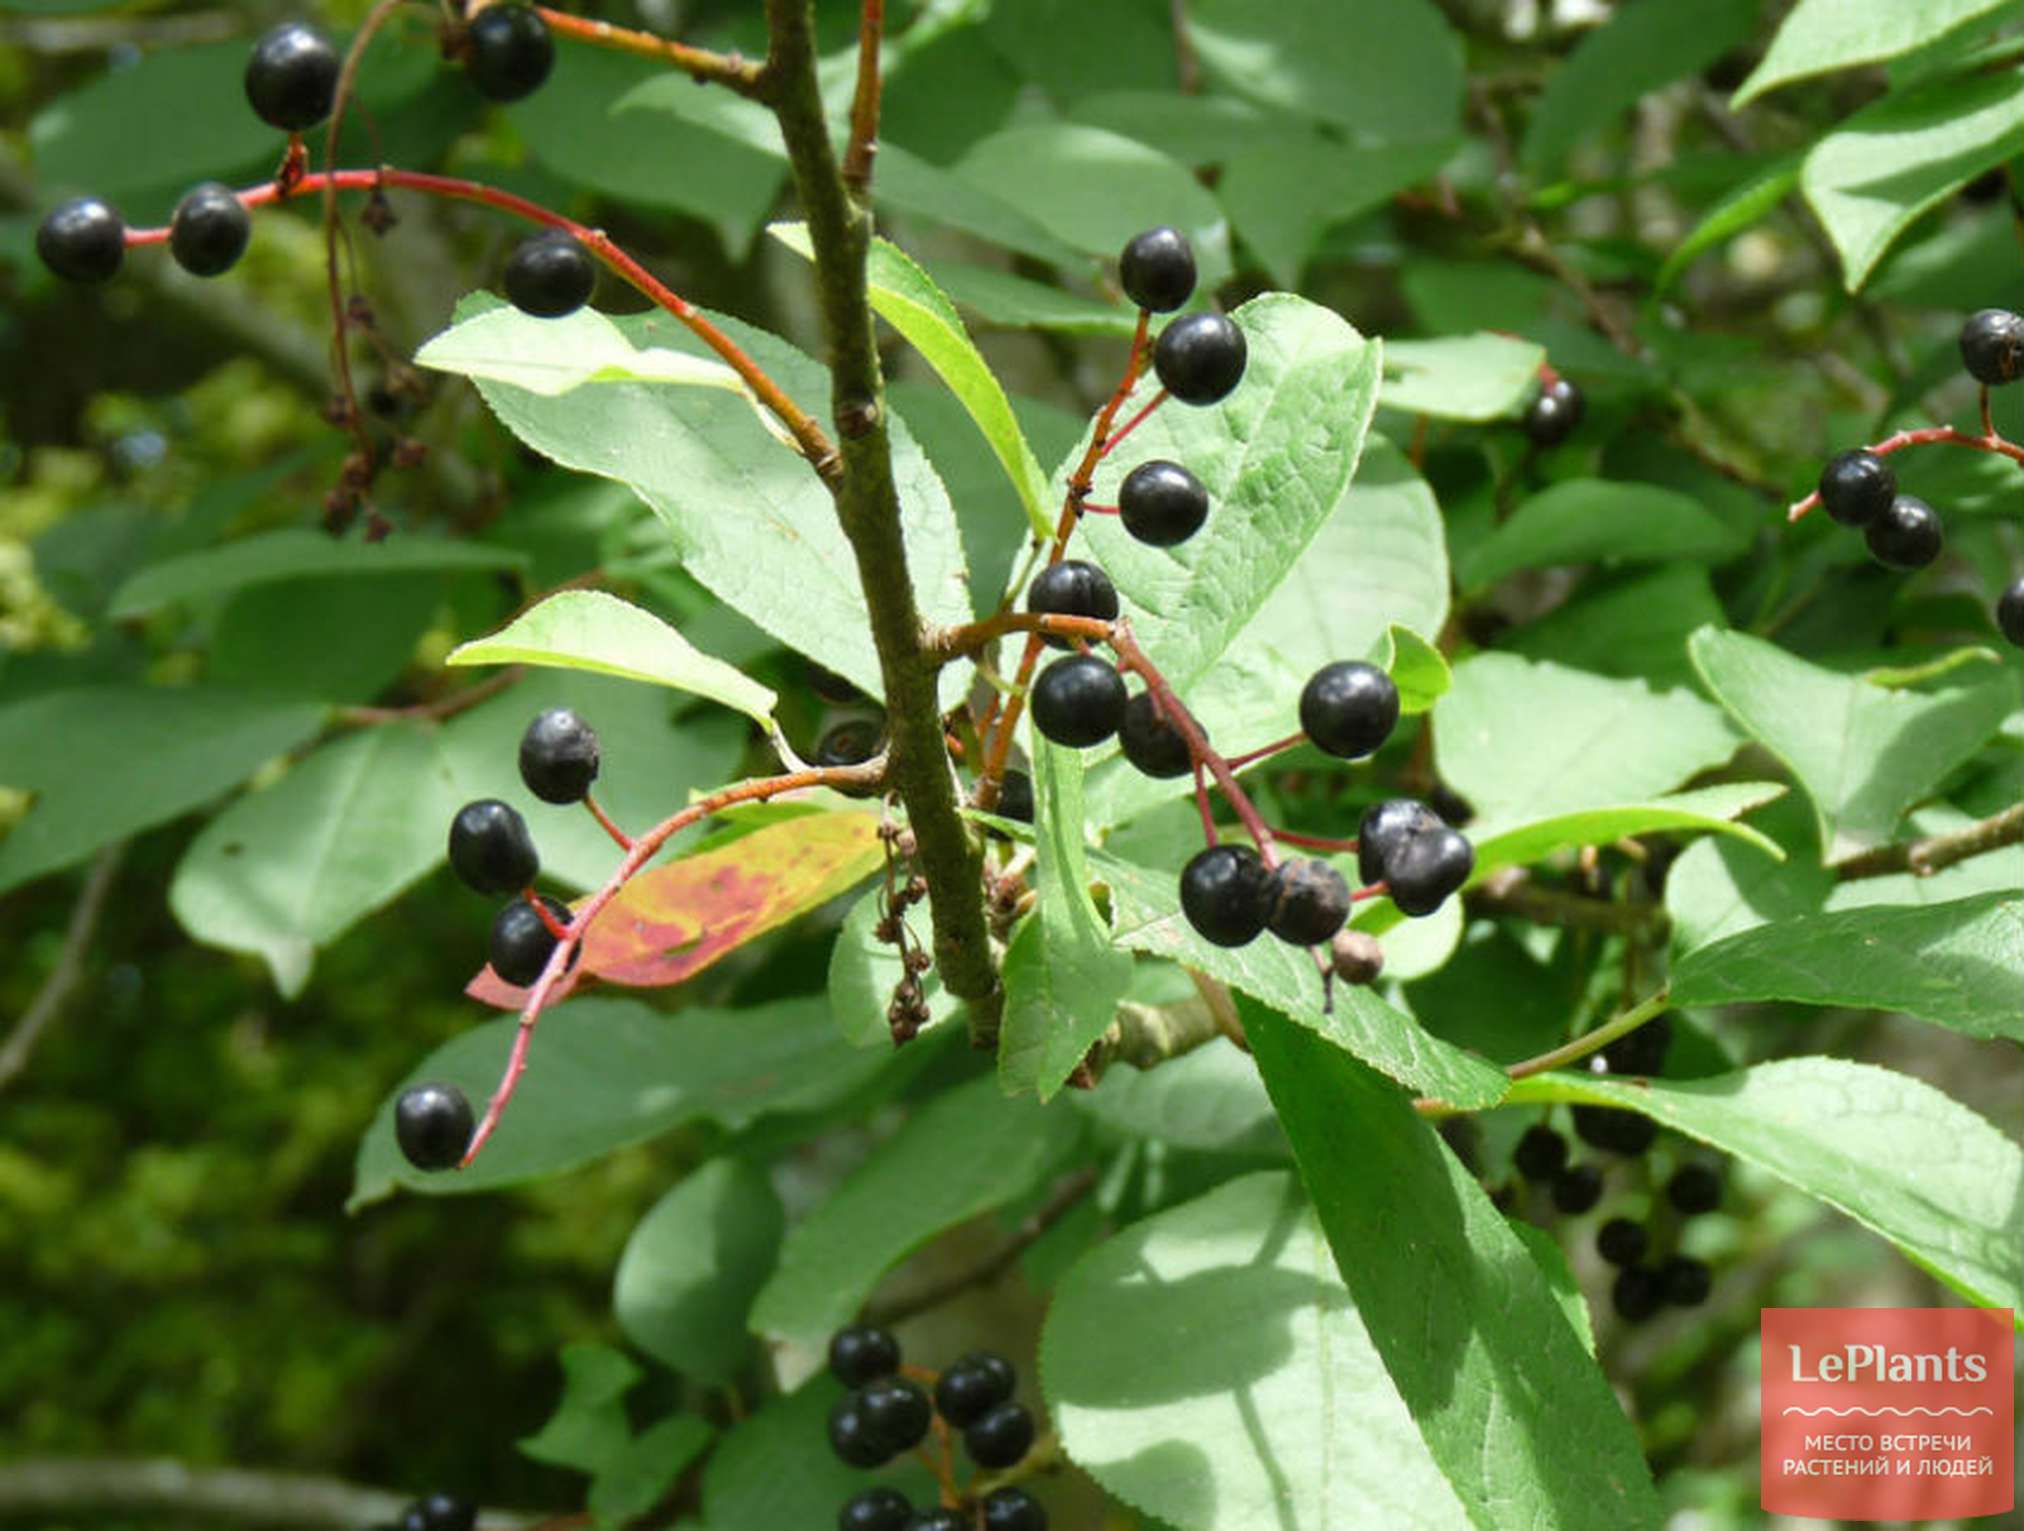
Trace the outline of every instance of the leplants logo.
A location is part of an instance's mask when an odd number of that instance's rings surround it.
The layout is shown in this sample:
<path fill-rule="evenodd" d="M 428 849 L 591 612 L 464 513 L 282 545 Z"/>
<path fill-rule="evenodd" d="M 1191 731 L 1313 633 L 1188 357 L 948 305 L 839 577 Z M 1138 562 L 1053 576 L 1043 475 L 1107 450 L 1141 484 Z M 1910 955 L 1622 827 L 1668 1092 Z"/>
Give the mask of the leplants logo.
<path fill-rule="evenodd" d="M 2006 1309 L 1766 1309 L 1762 1315 L 1762 1505 L 1772 1513 L 1833 1519 L 1934 1520 L 2005 1514 L 2014 1504 L 2013 1310 Z"/>

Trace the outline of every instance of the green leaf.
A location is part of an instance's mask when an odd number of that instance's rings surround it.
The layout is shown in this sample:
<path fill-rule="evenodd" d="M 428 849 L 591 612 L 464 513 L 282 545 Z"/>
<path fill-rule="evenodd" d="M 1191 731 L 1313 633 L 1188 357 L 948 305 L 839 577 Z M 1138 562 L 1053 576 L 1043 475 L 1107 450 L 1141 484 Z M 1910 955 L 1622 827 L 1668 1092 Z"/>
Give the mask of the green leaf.
<path fill-rule="evenodd" d="M 823 1527 L 835 1521 L 839 1504 L 866 1487 L 867 1474 L 840 1461 L 824 1444 L 825 1417 L 844 1393 L 824 1371 L 787 1396 L 773 1399 L 727 1432 L 704 1469 L 701 1494 L 704 1531 L 796 1531 Z M 936 1487 L 911 1453 L 881 1470 L 878 1481 L 892 1484 L 917 1504 L 935 1503 Z"/>
<path fill-rule="evenodd" d="M 1663 294 L 1701 253 L 1763 220 L 1797 187 L 1803 155 L 1796 153 L 1780 156 L 1745 179 L 1717 202 L 1667 257 L 1655 280 L 1655 289 Z"/>
<path fill-rule="evenodd" d="M 1726 616 L 1713 591 L 1707 570 L 1693 564 L 1668 564 L 1654 569 L 1632 568 L 1617 576 L 1588 580 L 1565 605 L 1509 634 L 1498 647 L 1527 657 L 1616 677 L 1641 677 L 1662 688 L 1693 683 L 1693 670 L 1685 649 L 1689 635 L 1701 625 L 1725 626 Z"/>
<path fill-rule="evenodd" d="M 785 1221 L 784 1210 L 765 1173 L 737 1159 L 719 1158 L 704 1164 L 664 1195 L 635 1227 L 620 1260 L 614 1281 L 613 1311 L 627 1338 L 639 1349 L 695 1381 L 714 1386 L 731 1386 L 749 1359 L 753 1344 L 745 1321 L 753 1299 L 773 1269 Z"/>
<path fill-rule="evenodd" d="M 1117 943 L 1195 968 L 1284 1011 L 1297 1022 L 1416 1091 L 1468 1109 L 1481 1109 L 1500 1101 L 1509 1082 L 1501 1069 L 1432 1036 L 1363 986 L 1336 985 L 1332 1012 L 1323 1009 L 1321 979 L 1307 951 L 1264 939 L 1239 948 L 1223 948 L 1203 941 L 1180 914 L 1176 872 L 1153 871 L 1101 854 L 1095 858 L 1096 873 L 1110 888 L 1113 926 Z"/>
<path fill-rule="evenodd" d="M 1385 205 L 1402 190 L 1431 181 L 1455 155 L 1459 143 L 1449 138 L 1347 145 L 1335 138 L 1294 125 L 1257 142 L 1228 145 L 1214 157 L 1224 162 L 1215 190 L 1246 246 L 1281 285 L 1293 286 L 1328 231 Z"/>
<path fill-rule="evenodd" d="M 1114 945 L 1088 893 L 1089 873 L 1084 849 L 1083 771 L 1080 753 L 1035 735 L 1032 764 L 1036 804 L 1038 897 L 1034 911 L 1014 932 L 1003 964 L 1004 1014 L 998 1054 L 999 1081 L 1008 1093 L 1035 1092 L 1043 1103 L 1053 1097 L 1114 1020 L 1132 976 L 1132 958 Z"/>
<path fill-rule="evenodd" d="M 804 998 L 733 1012 L 695 1008 L 665 1016 L 636 1001 L 579 997 L 544 1016 L 533 1042 L 530 1065 L 494 1138 L 470 1168 L 449 1174 L 426 1174 L 409 1167 L 393 1139 L 392 1110 L 402 1088 L 424 1079 L 459 1085 L 475 1103 L 486 1101 L 501 1078 L 518 1021 L 510 1016 L 472 1027 L 432 1053 L 389 1093 L 359 1146 L 350 1211 L 404 1188 L 440 1194 L 474 1193 L 552 1175 L 693 1121 L 709 1120 L 735 1131 L 768 1112 L 809 1111 L 845 1097 L 878 1071 L 886 1060 L 849 1049 L 837 1038 L 820 998 Z"/>
<path fill-rule="evenodd" d="M 469 378 L 509 384 L 542 397 L 557 397 L 590 385 L 627 382 L 707 387 L 744 395 L 746 385 L 728 365 L 717 359 L 654 346 L 635 346 L 608 315 L 587 306 L 560 318 L 538 318 L 507 305 L 476 315 L 424 344 L 415 355 L 416 364 Z"/>
<path fill-rule="evenodd" d="M 1847 290 L 1858 290 L 1896 239 L 1923 213 L 1946 199 L 1976 175 L 2024 151 L 2024 79 L 2013 69 L 1998 73 L 1944 79 L 1885 97 L 1849 117 L 1808 151 L 1801 173 L 1801 189 L 1841 256 Z"/>
<path fill-rule="evenodd" d="M 854 904 L 840 929 L 832 951 L 828 973 L 828 1001 L 837 1028 L 847 1043 L 855 1048 L 890 1048 L 894 1041 L 886 1010 L 906 970 L 897 947 L 876 937 L 882 888 L 874 886 Z M 922 1032 L 941 1024 L 962 1009 L 962 1003 L 946 992 L 934 968 L 920 976 L 929 1019 Z"/>
<path fill-rule="evenodd" d="M 709 1424 L 696 1414 L 667 1415 L 645 1429 L 623 1447 L 611 1450 L 593 1478 L 588 1497 L 588 1508 L 603 1526 L 622 1526 L 649 1512 L 711 1441 L 714 1433 Z"/>
<path fill-rule="evenodd" d="M 1015 1200 L 1033 1189 L 1075 1144 L 1080 1119 L 1062 1107 L 1047 1109 L 1002 1095 L 994 1078 L 981 1078 L 945 1092 L 921 1108 L 897 1134 L 879 1145 L 835 1193 L 788 1233 L 777 1271 L 759 1294 L 750 1319 L 755 1330 L 814 1346 L 852 1315 L 890 1267 L 946 1229 Z"/>
<path fill-rule="evenodd" d="M 112 600 L 107 616 L 120 621 L 146 616 L 169 605 L 210 598 L 254 586 L 309 577 L 378 576 L 406 572 L 521 569 L 529 565 L 527 554 L 510 549 L 407 532 L 374 544 L 355 538 L 339 540 L 317 530 L 283 529 L 238 539 L 207 549 L 170 558 L 143 569 L 119 588 Z"/>
<path fill-rule="evenodd" d="M 1461 1531 L 1471 1523 L 1433 1463 L 1330 1260 L 1327 1243 L 1292 1174 L 1268 1171 L 1231 1180 L 1208 1194 L 1131 1225 L 1086 1255 L 1059 1287 L 1049 1310 L 1039 1361 L 1050 1414 L 1070 1458 L 1119 1499 L 1181 1527 L 1266 1527 L 1299 1531 L 1335 1526 L 1380 1525 Z"/>
<path fill-rule="evenodd" d="M 649 612 L 602 591 L 564 591 L 548 597 L 491 636 L 461 644 L 444 659 L 445 665 L 529 664 L 587 671 L 658 685 L 698 695 L 743 713 L 769 729 L 776 694 L 729 665 L 697 650 L 680 633 Z"/>
<path fill-rule="evenodd" d="M 1690 639 L 1689 653 L 1708 690 L 1741 726 L 1790 768 L 1814 804 L 1825 861 L 1832 864 L 1889 841 L 1906 812 L 1979 749 L 2018 704 L 2017 679 L 1998 670 L 1930 695 L 1890 690 L 1809 664 L 1758 638 L 1705 628 Z"/>
<path fill-rule="evenodd" d="M 601 1344 L 579 1343 L 563 1347 L 560 1357 L 564 1372 L 564 1392 L 554 1413 L 540 1431 L 515 1443 L 523 1455 L 548 1464 L 594 1473 L 617 1458 L 632 1438 L 623 1396 L 645 1376 L 641 1369 L 619 1350 Z"/>
<path fill-rule="evenodd" d="M 1975 1113 L 1919 1080 L 1869 1065 L 1828 1058 L 1794 1058 L 1701 1080 L 1624 1083 L 1585 1073 L 1542 1074 L 1514 1084 L 1510 1103 L 1572 1101 L 1627 1107 L 1767 1170 L 1806 1194 L 1835 1207 L 1896 1245 L 1910 1260 L 1976 1305 L 2024 1310 L 2024 1150 Z"/>
<path fill-rule="evenodd" d="M 1249 1001 L 1239 1003 L 1244 1026 L 1351 1298 L 1434 1460 L 1474 1525 L 1487 1531 L 1527 1525 L 1578 1531 L 1657 1527 L 1661 1518 L 1638 1439 L 1600 1370 L 1589 1357 L 1541 1269 L 1474 1179 L 1396 1088 L 1343 1052 L 1321 1045 L 1310 1032 Z"/>
<path fill-rule="evenodd" d="M 2024 1018 L 2017 1001 L 2024 988 L 2024 904 L 2012 890 L 1929 906 L 1875 906 L 1772 922 L 1694 949 L 1673 967 L 1673 999 L 1685 1006 L 1777 1000 L 1898 1011 L 1975 1036 L 2024 1042 Z"/>
<path fill-rule="evenodd" d="M 1452 672 L 1445 658 L 1433 644 L 1409 628 L 1394 623 L 1387 631 L 1382 658 L 1372 655 L 1372 661 L 1389 673 L 1398 691 L 1402 715 L 1412 716 L 1427 712 L 1449 690 L 1452 683 Z"/>
<path fill-rule="evenodd" d="M 1596 1355 L 1596 1343 L 1591 1316 L 1586 1300 L 1558 1238 L 1545 1229 L 1516 1218 L 1507 1218 L 1507 1226 L 1531 1254 L 1548 1286 L 1589 1355 Z"/>
<path fill-rule="evenodd" d="M 1785 83 L 1855 66 L 1890 59 L 1937 40 L 1954 30 L 2005 9 L 2012 0 L 1923 0 L 1912 6 L 1849 4 L 1841 0 L 1801 0 L 1785 18 L 1761 60 L 1731 100 L 1735 108 Z"/>
<path fill-rule="evenodd" d="M 305 986 L 316 947 L 324 946 L 421 879 L 445 857 L 445 827 L 460 803 L 433 729 L 395 723 L 365 730 L 320 748 L 273 784 L 240 798 L 205 827 L 179 863 L 169 893 L 170 906 L 189 935 L 210 945 L 256 954 L 266 962 L 283 997 L 294 998 Z"/>
<path fill-rule="evenodd" d="M 976 313 L 988 324 L 1014 328 L 1050 329 L 1072 334 L 1131 336 L 1136 326 L 1135 308 L 1086 297 L 993 268 L 961 262 L 937 260 L 930 266 L 932 277 L 953 302 Z"/>
<path fill-rule="evenodd" d="M 1786 789 L 1777 783 L 1743 782 L 1691 789 L 1642 802 L 1611 805 L 1558 814 L 1506 828 L 1488 831 L 1475 837 L 1476 869 L 1471 882 L 1479 882 L 1498 866 L 1530 864 L 1560 851 L 1587 845 L 1606 845 L 1624 837 L 1659 832 L 1707 831 L 1729 835 L 1780 861 L 1785 851 L 1775 841 L 1738 819 L 1743 814 L 1783 796 Z"/>
<path fill-rule="evenodd" d="M 1465 590 L 1480 590 L 1519 569 L 1611 560 L 1636 561 L 1702 560 L 1721 563 L 1741 552 L 1744 542 L 1730 527 L 1686 494 L 1649 484 L 1575 479 L 1562 481 L 1525 501 L 1507 521 L 1466 551 L 1458 562 L 1457 579 Z"/>
<path fill-rule="evenodd" d="M 414 662 L 421 640 L 440 616 L 448 583 L 440 575 L 423 572 L 362 579 L 347 577 L 311 578 L 256 584 L 228 595 L 212 626 L 206 678 L 210 684 L 344 705 L 368 705 Z M 332 634 L 344 634 L 343 642 L 332 642 Z"/>
<path fill-rule="evenodd" d="M 1281 1157 L 1288 1149 L 1255 1065 L 1235 1047 L 1221 1038 L 1144 1070 L 1119 1062 L 1105 1069 L 1095 1090 L 1077 1091 L 1068 1098 L 1083 1113 L 1116 1133 L 1208 1153 Z"/>
<path fill-rule="evenodd" d="M 1538 390 L 1538 369 L 1546 354 L 1543 346 L 1510 336 L 1484 332 L 1477 334 L 1422 341 L 1387 341 L 1384 358 L 1385 379 L 1380 398 L 1382 407 L 1437 418 L 1484 422 L 1514 414 Z"/>
<path fill-rule="evenodd" d="M 961 402 L 1018 494 L 1036 537 L 1051 538 L 1055 520 L 1045 503 L 1049 490 L 1047 479 L 1024 436 L 1004 389 L 976 347 L 950 301 L 921 267 L 888 241 L 875 239 L 870 250 L 867 277 L 873 309 L 900 331 Z M 805 224 L 775 224 L 770 231 L 783 244 L 808 260 L 813 258 Z"/>
<path fill-rule="evenodd" d="M 208 687 L 177 689 L 99 685 L 38 695 L 0 709 L 0 786 L 33 793 L 35 803 L 0 843 L 0 894 L 83 859 L 100 847 L 203 806 L 315 732 L 326 710 L 317 704 Z"/>

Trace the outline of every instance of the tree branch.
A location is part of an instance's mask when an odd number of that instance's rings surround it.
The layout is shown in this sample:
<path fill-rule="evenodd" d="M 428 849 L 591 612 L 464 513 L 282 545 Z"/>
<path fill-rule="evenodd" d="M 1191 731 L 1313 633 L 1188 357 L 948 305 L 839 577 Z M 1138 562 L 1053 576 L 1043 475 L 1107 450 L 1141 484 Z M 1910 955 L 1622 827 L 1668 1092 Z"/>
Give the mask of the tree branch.
<path fill-rule="evenodd" d="M 1623 904 L 1537 886 L 1521 868 L 1507 868 L 1490 876 L 1465 896 L 1470 911 L 1510 914 L 1539 924 L 1600 930 L 1625 935 L 1640 933 L 1664 924 L 1666 917 L 1662 907 L 1655 904 Z"/>
<path fill-rule="evenodd" d="M 869 196 L 874 160 L 877 151 L 882 85 L 880 60 L 885 8 L 884 0 L 862 0 L 857 80 L 850 121 L 850 136 L 840 174 L 851 195 L 862 205 Z"/>
<path fill-rule="evenodd" d="M 1870 850 L 1839 864 L 1836 870 L 1837 880 L 1848 881 L 1905 872 L 1921 877 L 1930 876 L 1961 861 L 1997 849 L 2024 843 L 2024 802 L 1961 830 Z"/>
<path fill-rule="evenodd" d="M 690 75 L 698 83 L 719 84 L 747 97 L 758 95 L 762 67 L 735 54 L 724 54 L 546 7 L 535 8 L 553 32 L 591 45 L 659 60 Z"/>
<path fill-rule="evenodd" d="M 102 850 L 93 863 L 69 921 L 56 964 L 0 1049 L 0 1091 L 24 1071 L 43 1032 L 56 1019 L 82 977 L 85 960 L 126 849 L 124 840 Z"/>
<path fill-rule="evenodd" d="M 358 1527 L 395 1520 L 414 1496 L 326 1477 L 232 1469 L 196 1469 L 174 1460 L 40 1459 L 0 1466 L 0 1520 L 30 1517 L 46 1522 L 95 1511 L 150 1517 L 165 1514 L 198 1521 L 235 1521 L 270 1527 L 308 1528 L 312 1531 L 358 1531 Z M 486 1510 L 479 1520 L 485 1531 L 515 1531 L 530 1524 L 527 1516 Z"/>

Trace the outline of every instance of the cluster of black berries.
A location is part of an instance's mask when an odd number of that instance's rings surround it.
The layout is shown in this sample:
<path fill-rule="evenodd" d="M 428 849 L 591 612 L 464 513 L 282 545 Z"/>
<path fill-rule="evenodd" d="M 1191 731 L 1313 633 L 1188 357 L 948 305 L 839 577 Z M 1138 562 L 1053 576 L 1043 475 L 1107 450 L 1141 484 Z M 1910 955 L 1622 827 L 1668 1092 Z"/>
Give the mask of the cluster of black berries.
<path fill-rule="evenodd" d="M 1542 367 L 1541 387 L 1528 406 L 1522 418 L 1522 426 L 1530 442 L 1537 448 L 1548 449 L 1565 442 L 1580 425 L 1585 415 L 1585 396 L 1573 382 L 1549 368 Z"/>
<path fill-rule="evenodd" d="M 376 1527 L 372 1531 L 474 1531 L 477 1520 L 477 1508 L 471 1502 L 447 1493 L 435 1493 L 408 1505 L 395 1522 Z"/>
<path fill-rule="evenodd" d="M 847 1465 L 872 1470 L 923 1444 L 937 1416 L 947 1428 L 961 1432 L 967 1453 L 982 1470 L 1000 1471 L 1014 1467 L 1028 1454 L 1036 1434 L 1031 1413 L 1012 1399 L 1017 1377 L 1011 1364 L 999 1354 L 978 1351 L 960 1358 L 932 1381 L 932 1392 L 901 1374 L 901 1350 L 889 1330 L 852 1325 L 832 1336 L 828 1357 L 831 1372 L 849 1391 L 830 1413 L 827 1432 L 833 1450 Z M 899 1491 L 881 1485 L 856 1494 L 839 1510 L 839 1531 L 974 1531 L 980 1509 L 984 1531 L 1046 1531 L 1047 1517 L 1040 1505 L 1022 1489 L 1009 1486 L 993 1490 L 974 1506 L 914 1508 Z"/>
<path fill-rule="evenodd" d="M 1612 1305 L 1620 1318 L 1636 1324 L 1652 1317 L 1664 1306 L 1695 1307 L 1706 1301 L 1712 1286 L 1712 1273 L 1705 1261 L 1675 1252 L 1661 1259 L 1654 1259 L 1658 1242 L 1653 1229 L 1630 1218 L 1618 1216 L 1605 1221 L 1597 1231 L 1596 1248 L 1602 1259 L 1619 1269 L 1611 1290 Z M 1721 1179 L 1714 1169 L 1703 1163 L 1688 1163 L 1676 1171 L 1666 1185 L 1666 1200 L 1682 1218 L 1714 1211 L 1721 1199 Z M 1660 1238 L 1670 1233 L 1668 1228 L 1660 1230 Z"/>

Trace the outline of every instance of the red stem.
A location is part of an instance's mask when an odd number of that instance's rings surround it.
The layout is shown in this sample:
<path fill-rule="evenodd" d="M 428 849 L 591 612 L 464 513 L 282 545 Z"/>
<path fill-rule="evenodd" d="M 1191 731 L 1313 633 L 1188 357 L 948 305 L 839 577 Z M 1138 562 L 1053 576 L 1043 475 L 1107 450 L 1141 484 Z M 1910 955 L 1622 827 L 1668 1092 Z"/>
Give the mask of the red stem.
<path fill-rule="evenodd" d="M 1238 769 L 1306 742 L 1306 736 L 1303 731 L 1296 733 L 1249 752 L 1230 758 L 1229 763 L 1233 769 Z"/>
<path fill-rule="evenodd" d="M 590 793 L 586 792 L 583 801 L 585 806 L 600 825 L 622 850 L 630 850 L 634 843 L 631 837 L 616 825 Z"/>
<path fill-rule="evenodd" d="M 2024 466 L 2024 447 L 2003 438 L 1990 427 L 1983 436 L 1975 436 L 1951 426 L 1938 426 L 1900 432 L 1865 449 L 1881 457 L 1910 447 L 1934 444 L 1944 444 L 2001 455 Z M 1788 522 L 1797 522 L 1820 502 L 1817 489 L 1788 508 Z M 1984 426 L 1989 428 L 1988 397 L 1984 388 L 1982 401 Z"/>
<path fill-rule="evenodd" d="M 1164 387 L 1155 393 L 1154 397 L 1123 426 L 1103 444 L 1099 456 L 1107 456 L 1113 451 L 1147 418 L 1170 397 Z"/>
<path fill-rule="evenodd" d="M 559 941 L 565 938 L 569 932 L 569 926 L 558 920 L 532 886 L 522 890 L 521 897 L 537 914 L 551 935 Z"/>
<path fill-rule="evenodd" d="M 1355 853 L 1360 846 L 1356 838 L 1345 839 L 1314 836 L 1283 829 L 1274 829 L 1275 836 L 1284 842 L 1306 848 L 1338 853 Z"/>
<path fill-rule="evenodd" d="M 553 32 L 595 46 L 661 60 L 689 74 L 700 82 L 721 84 L 743 95 L 756 95 L 762 78 L 762 66 L 732 54 L 723 54 L 538 5 L 535 9 Z"/>

